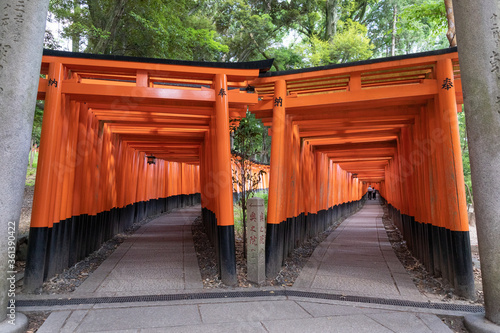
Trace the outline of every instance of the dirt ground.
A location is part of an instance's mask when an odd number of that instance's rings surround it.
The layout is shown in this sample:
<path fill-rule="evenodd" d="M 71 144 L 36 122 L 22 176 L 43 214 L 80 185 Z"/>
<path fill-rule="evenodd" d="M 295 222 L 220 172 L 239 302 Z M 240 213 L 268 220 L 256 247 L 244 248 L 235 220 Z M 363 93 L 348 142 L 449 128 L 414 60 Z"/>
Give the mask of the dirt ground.
<path fill-rule="evenodd" d="M 25 314 L 28 318 L 28 327 L 26 331 L 24 332 L 28 333 L 32 333 L 37 332 L 37 331 L 48 317 L 50 315 L 50 311 L 42 311 L 38 312 L 29 312 Z"/>

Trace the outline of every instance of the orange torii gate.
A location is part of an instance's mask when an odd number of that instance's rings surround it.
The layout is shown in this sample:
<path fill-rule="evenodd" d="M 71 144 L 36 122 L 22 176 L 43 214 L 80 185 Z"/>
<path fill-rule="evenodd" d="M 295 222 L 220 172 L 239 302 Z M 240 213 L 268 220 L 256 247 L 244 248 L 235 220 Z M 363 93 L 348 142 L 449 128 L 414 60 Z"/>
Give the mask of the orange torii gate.
<path fill-rule="evenodd" d="M 219 64 L 87 55 L 45 51 L 38 96 L 46 101 L 40 155 L 26 276 L 27 288 L 35 288 L 46 278 L 60 271 L 97 248 L 101 242 L 140 218 L 175 207 L 201 201 L 204 224 L 217 250 L 221 277 L 227 285 L 235 282 L 235 266 L 229 126 L 229 118 L 244 116 L 247 108 L 271 127 L 272 141 L 266 245 L 266 269 L 268 277 L 275 275 L 290 252 L 302 242 L 327 228 L 332 222 L 355 211 L 363 203 L 368 185 L 375 186 L 387 201 L 394 220 L 403 233 L 411 249 L 435 275 L 442 276 L 455 286 L 459 294 L 470 295 L 473 289 L 472 270 L 456 110 L 462 99 L 456 49 L 287 72 L 267 72 L 272 61 L 237 64 Z M 156 164 L 148 164 L 147 157 L 156 156 Z"/>
<path fill-rule="evenodd" d="M 90 55 L 45 50 L 42 62 L 38 98 L 46 100 L 30 235 L 25 287 L 32 290 L 40 286 L 44 279 L 58 273 L 99 248 L 102 243 L 144 217 L 201 201 L 205 223 L 215 231 L 213 240 L 217 243 L 222 280 L 233 285 L 236 276 L 234 247 L 233 202 L 229 132 L 229 118 L 245 116 L 248 104 L 257 104 L 258 96 L 246 90 L 248 80 L 269 69 L 273 61 L 265 61 L 235 64 L 211 63 Z"/>
<path fill-rule="evenodd" d="M 331 220 L 331 215 L 346 207 L 355 208 L 369 184 L 376 187 L 388 203 L 393 219 L 404 235 L 412 252 L 423 262 L 432 274 L 442 277 L 452 284 L 459 295 L 472 297 L 474 289 L 459 133 L 456 113 L 461 107 L 463 97 L 456 48 L 431 52 L 285 72 L 267 72 L 251 82 L 260 98 L 258 105 L 250 106 L 250 110 L 267 125 L 272 125 L 272 147 L 269 197 L 266 260 L 267 274 L 271 276 L 278 272 L 296 236 L 294 231 L 305 223 L 319 226 L 315 230 L 322 230 Z"/>

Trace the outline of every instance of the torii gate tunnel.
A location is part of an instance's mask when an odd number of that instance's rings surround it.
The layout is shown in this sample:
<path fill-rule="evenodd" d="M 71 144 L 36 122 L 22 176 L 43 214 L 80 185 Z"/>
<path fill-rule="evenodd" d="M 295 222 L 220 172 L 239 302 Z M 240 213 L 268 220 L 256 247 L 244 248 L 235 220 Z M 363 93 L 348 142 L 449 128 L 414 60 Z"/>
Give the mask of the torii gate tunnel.
<path fill-rule="evenodd" d="M 272 141 L 266 243 L 266 273 L 269 278 L 277 273 L 290 252 L 308 238 L 326 229 L 334 221 L 353 212 L 363 204 L 368 185 L 376 188 L 387 203 L 394 222 L 402 232 L 412 253 L 423 262 L 429 272 L 450 282 L 459 295 L 471 296 L 474 288 L 457 113 L 462 107 L 461 81 L 456 49 L 284 72 L 269 72 L 272 61 L 241 63 L 207 63 L 90 55 L 44 51 L 38 99 L 46 99 L 25 278 L 26 289 L 34 289 L 50 277 L 97 249 L 101 243 L 144 217 L 174 208 L 201 202 L 203 221 L 215 246 L 222 280 L 229 285 L 236 282 L 229 118 L 243 117 L 248 109 L 271 128 Z M 156 164 L 148 164 L 147 156 L 156 156 Z"/>

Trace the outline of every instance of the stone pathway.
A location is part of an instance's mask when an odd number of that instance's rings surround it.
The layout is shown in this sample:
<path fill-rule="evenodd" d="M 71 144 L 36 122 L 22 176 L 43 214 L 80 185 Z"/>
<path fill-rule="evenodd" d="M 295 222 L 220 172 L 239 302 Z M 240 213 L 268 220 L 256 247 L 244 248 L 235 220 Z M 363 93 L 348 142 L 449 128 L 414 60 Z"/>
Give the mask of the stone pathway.
<path fill-rule="evenodd" d="M 349 295 L 369 296 L 420 301 L 427 300 L 420 293 L 392 249 L 382 222 L 383 210 L 378 200 L 368 200 L 362 210 L 347 219 L 318 246 L 295 282 L 293 288 Z"/>
<path fill-rule="evenodd" d="M 285 296 L 221 298 L 217 298 L 154 302 L 148 301 L 121 303 L 101 303 L 23 308 L 19 311 L 37 311 L 48 310 L 52 312 L 40 329 L 38 333 L 71 332 L 244 332 L 366 332 L 452 332 L 434 313 L 459 314 L 454 312 L 417 308 Z M 69 298 L 186 293 L 192 292 L 213 293 L 224 292 L 215 290 L 203 290 L 191 233 L 191 224 L 200 213 L 200 206 L 175 210 L 142 227 L 122 244 Z M 293 288 L 334 293 L 418 300 L 422 298 L 392 251 L 381 221 L 382 208 L 374 202 L 369 202 L 362 210 L 347 220 L 318 247 Z M 268 287 L 267 292 L 274 293 Z"/>
<path fill-rule="evenodd" d="M 138 229 L 135 234 L 124 241 L 81 286 L 77 288 L 74 294 L 79 295 L 96 296 L 88 294 L 111 295 L 160 294 L 203 288 L 196 255 L 193 243 L 191 227 L 192 223 L 201 213 L 200 205 L 192 207 L 177 209 L 154 220 Z"/>
<path fill-rule="evenodd" d="M 439 318 L 432 314 L 407 311 L 402 311 L 396 308 L 384 308 L 373 305 L 336 304 L 334 301 L 277 297 L 271 300 L 262 298 L 257 300 L 246 298 L 167 302 L 156 302 L 137 304 L 100 304 L 86 307 L 80 305 L 79 309 L 58 311 L 53 312 L 37 333 L 74 332 L 126 332 L 130 333 L 183 332 L 187 333 L 198 332 L 208 333 L 235 332 L 294 332 L 301 333 L 305 332 L 374 333 L 409 333 L 452 332 Z"/>

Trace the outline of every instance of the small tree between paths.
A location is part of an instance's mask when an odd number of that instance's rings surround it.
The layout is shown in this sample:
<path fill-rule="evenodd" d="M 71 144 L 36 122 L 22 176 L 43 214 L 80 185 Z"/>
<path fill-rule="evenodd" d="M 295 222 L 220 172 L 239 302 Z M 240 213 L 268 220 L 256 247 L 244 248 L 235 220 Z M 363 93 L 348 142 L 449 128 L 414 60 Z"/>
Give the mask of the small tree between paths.
<path fill-rule="evenodd" d="M 263 137 L 262 138 L 263 126 L 261 122 L 255 118 L 255 116 L 248 111 L 246 117 L 241 119 L 235 119 L 231 120 L 230 128 L 234 141 L 233 162 L 236 167 L 232 170 L 232 180 L 239 193 L 237 204 L 242 208 L 242 222 L 244 249 L 242 250 L 246 259 L 246 206 L 249 198 L 253 197 L 263 174 L 265 174 L 265 171 L 254 172 L 252 168 L 252 157 L 261 152 Z"/>

